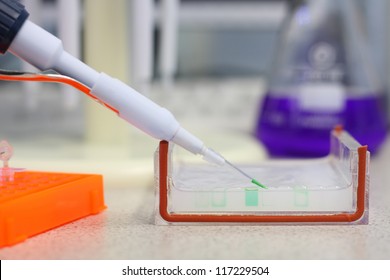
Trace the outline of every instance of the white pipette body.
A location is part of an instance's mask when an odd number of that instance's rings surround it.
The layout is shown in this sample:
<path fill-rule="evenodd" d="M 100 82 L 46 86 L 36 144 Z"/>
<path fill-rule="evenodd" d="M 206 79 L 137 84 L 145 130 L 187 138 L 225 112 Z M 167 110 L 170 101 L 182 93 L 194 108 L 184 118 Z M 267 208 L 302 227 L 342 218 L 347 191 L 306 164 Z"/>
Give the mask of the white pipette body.
<path fill-rule="evenodd" d="M 15 55 L 42 70 L 54 70 L 61 74 L 69 76 L 82 83 L 91 89 L 91 93 L 100 100 L 118 111 L 119 116 L 136 127 L 155 138 L 172 142 L 195 154 L 199 154 L 203 156 L 205 160 L 222 166 L 226 161 L 221 155 L 206 147 L 202 141 L 180 126 L 178 122 L 170 112 L 139 93 L 128 85 L 103 73 L 99 73 L 90 67 L 68 53 L 64 50 L 61 40 L 30 21 L 26 20 L 14 38 L 8 50 Z"/>

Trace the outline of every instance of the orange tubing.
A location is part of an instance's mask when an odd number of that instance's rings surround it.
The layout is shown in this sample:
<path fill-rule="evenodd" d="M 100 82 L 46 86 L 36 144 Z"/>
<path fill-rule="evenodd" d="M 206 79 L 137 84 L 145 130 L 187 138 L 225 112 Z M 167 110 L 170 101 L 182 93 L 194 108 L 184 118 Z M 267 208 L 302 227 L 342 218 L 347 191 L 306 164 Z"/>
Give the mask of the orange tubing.
<path fill-rule="evenodd" d="M 117 110 L 109 105 L 103 102 L 91 93 L 91 89 L 86 86 L 78 81 L 72 78 L 66 76 L 53 74 L 33 74 L 28 73 L 24 74 L 12 74 L 8 75 L 4 74 L 0 74 L 0 80 L 11 81 L 31 81 L 35 82 L 56 83 L 60 83 L 69 85 L 75 88 L 84 93 L 91 98 L 101 104 L 118 114 Z"/>

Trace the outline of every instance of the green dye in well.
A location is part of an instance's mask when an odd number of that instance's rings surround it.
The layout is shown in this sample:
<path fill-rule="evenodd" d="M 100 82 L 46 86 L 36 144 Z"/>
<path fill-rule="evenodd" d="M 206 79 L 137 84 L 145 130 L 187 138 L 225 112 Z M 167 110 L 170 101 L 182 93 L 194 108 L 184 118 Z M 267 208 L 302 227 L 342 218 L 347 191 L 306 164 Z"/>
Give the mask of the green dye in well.
<path fill-rule="evenodd" d="M 248 206 L 258 206 L 258 200 L 259 202 L 258 195 L 258 189 L 256 188 L 249 188 L 245 189 L 245 205 Z"/>

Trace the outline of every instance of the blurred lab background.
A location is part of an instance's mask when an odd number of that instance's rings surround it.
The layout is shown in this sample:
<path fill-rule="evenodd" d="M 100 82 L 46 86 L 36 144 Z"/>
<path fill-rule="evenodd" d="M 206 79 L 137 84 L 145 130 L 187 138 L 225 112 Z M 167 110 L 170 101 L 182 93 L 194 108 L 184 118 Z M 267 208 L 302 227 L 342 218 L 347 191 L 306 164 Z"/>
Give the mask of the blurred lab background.
<path fill-rule="evenodd" d="M 156 0 L 24 0 L 32 21 L 63 39 L 65 49 L 99 71 L 103 71 L 128 83 L 159 104 L 169 109 L 184 126 L 233 161 L 259 160 L 265 157 L 267 151 L 253 134 L 258 121 L 260 105 L 266 92 L 274 58 L 278 49 L 279 36 L 286 20 L 303 1 L 245 0 Z M 15 163 L 31 169 L 45 169 L 107 173 L 109 169 L 114 170 L 107 176 L 113 180 L 120 175 L 136 177 L 143 183 L 141 175 L 150 174 L 153 167 L 151 163 L 158 141 L 143 134 L 117 117 L 110 111 L 70 88 L 62 85 L 6 82 L 0 81 L 0 139 L 7 139 L 15 148 Z M 363 16 L 364 36 L 384 93 L 388 94 L 389 66 L 389 21 L 390 3 L 386 0 L 355 0 L 355 4 Z M 37 71 L 8 53 L 0 58 L 0 69 Z"/>

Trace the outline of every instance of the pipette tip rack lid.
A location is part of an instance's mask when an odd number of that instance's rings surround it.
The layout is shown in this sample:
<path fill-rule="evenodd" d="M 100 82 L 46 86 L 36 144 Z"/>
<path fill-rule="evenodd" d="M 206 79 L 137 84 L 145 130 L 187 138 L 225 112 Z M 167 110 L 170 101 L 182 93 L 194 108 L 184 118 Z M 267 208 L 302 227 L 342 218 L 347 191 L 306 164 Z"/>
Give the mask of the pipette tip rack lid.
<path fill-rule="evenodd" d="M 105 209 L 103 190 L 103 181 L 101 175 L 76 174 L 24 171 L 26 169 L 9 167 L 8 162 L 13 153 L 12 147 L 5 141 L 0 141 L 0 160 L 4 161 L 0 171 L 0 247 L 9 246 L 23 241 L 30 237 L 87 216 L 98 213 Z"/>

